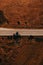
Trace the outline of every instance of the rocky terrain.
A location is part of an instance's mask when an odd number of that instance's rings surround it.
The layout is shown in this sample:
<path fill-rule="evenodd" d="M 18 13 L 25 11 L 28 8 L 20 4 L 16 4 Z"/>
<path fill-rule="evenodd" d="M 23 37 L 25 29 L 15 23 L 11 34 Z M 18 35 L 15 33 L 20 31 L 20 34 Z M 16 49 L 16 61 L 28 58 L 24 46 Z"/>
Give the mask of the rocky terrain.
<path fill-rule="evenodd" d="M 0 15 L 1 18 L 0 18 L 0 22 L 2 22 L 2 23 L 0 23 L 0 27 L 7 27 L 7 28 L 43 28 L 43 0 L 0 0 L 0 11 L 2 11 L 3 12 L 3 15 L 2 16 Z M 2 16 L 4 16 L 2 17 Z M 4 17 L 4 19 L 3 18 Z"/>

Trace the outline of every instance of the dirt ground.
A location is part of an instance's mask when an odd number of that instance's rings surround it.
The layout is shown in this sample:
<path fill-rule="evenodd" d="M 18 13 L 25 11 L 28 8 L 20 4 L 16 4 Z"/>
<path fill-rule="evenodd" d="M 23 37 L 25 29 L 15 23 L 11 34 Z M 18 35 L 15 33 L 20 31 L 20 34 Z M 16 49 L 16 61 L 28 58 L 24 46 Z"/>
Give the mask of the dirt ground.
<path fill-rule="evenodd" d="M 0 26 L 1 27 L 14 28 L 43 28 L 43 0 L 0 0 L 0 9 L 4 14 L 3 15 L 4 19 L 0 16 L 1 17 L 0 21 L 1 21 Z M 7 22 L 8 20 L 8 24 Z M 2 19 L 3 20 L 1 20 L 1 19 Z M 7 20 L 6 21 L 6 19 L 7 19 Z"/>
<path fill-rule="evenodd" d="M 0 36 L 0 65 L 43 65 L 43 37 L 32 37 L 26 36 L 19 38 L 17 42 L 16 43 L 16 39 L 15 38 L 14 40 L 12 36 L 8 37 L 10 36 L 5 37 L 7 36 L 2 37 L 4 36 Z M 39 38 L 39 39 L 38 40 L 38 38 Z"/>
<path fill-rule="evenodd" d="M 37 29 L 43 29 L 43 0 L 0 0 L 0 27 L 11 28 L 24 28 L 28 29 L 26 28 L 31 29 L 31 28 L 34 29 L 32 28 Z M 2 37 L 4 36 L 0 36 L 0 65 L 43 65 L 43 37 L 40 38 L 40 35 L 38 39 L 38 37 L 32 37 L 30 38 L 29 36 L 25 36 L 17 39 L 16 38 L 15 36 L 15 40 L 12 36 L 8 37 L 10 36 L 5 37 L 7 36 Z"/>

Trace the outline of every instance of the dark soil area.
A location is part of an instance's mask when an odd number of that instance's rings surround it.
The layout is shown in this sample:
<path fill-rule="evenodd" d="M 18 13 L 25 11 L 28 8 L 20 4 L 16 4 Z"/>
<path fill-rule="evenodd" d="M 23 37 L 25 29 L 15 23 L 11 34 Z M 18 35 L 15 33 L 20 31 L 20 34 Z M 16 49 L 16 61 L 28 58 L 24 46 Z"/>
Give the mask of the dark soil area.
<path fill-rule="evenodd" d="M 7 36 L 2 37 L 4 36 L 0 36 L 0 65 L 43 65 L 43 37 L 38 36 L 40 37 L 35 36 L 37 37 L 30 37 L 32 36 L 28 37 L 30 36 L 26 36 L 19 38 L 19 39 L 17 37 L 15 40 L 15 37 L 14 39 L 12 35 L 12 37 L 10 36 L 5 37 Z M 17 39 L 18 39 L 17 42 L 16 43 L 16 39 Z"/>

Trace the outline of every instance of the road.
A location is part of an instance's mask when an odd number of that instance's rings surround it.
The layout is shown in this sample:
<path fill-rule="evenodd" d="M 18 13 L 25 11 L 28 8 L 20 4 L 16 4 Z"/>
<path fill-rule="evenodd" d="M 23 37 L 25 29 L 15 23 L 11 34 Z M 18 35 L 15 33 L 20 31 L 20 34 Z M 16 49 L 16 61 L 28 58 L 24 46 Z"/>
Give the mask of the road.
<path fill-rule="evenodd" d="M 4 28 L 0 28 L 0 36 L 6 36 L 16 34 L 14 33 L 19 32 L 20 35 L 23 36 L 31 36 L 29 35 L 38 36 L 43 36 L 43 29 L 12 29 Z"/>

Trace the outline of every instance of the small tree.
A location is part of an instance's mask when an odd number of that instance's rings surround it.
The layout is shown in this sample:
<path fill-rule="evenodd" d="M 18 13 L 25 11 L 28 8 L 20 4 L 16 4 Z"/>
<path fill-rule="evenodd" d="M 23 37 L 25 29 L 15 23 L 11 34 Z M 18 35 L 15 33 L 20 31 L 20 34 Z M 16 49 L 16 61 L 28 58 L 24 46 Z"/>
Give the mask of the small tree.
<path fill-rule="evenodd" d="M 20 24 L 19 20 L 18 22 L 17 22 L 19 26 Z"/>
<path fill-rule="evenodd" d="M 26 28 L 27 26 L 27 22 L 25 22 Z"/>
<path fill-rule="evenodd" d="M 31 40 L 35 37 L 31 35 L 30 35 L 29 38 L 29 40 Z"/>
<path fill-rule="evenodd" d="M 5 16 L 4 15 L 3 11 L 1 9 L 0 12 L 0 24 L 6 23 L 9 24 L 9 22 Z"/>
<path fill-rule="evenodd" d="M 16 34 L 13 35 L 13 39 L 17 40 L 16 41 L 17 44 L 18 42 L 21 37 L 17 31 Z"/>

